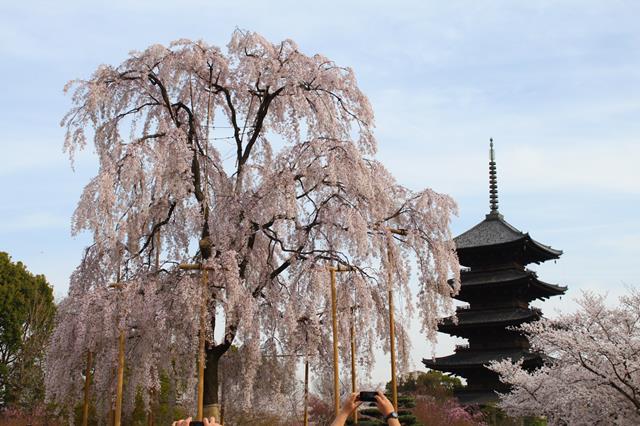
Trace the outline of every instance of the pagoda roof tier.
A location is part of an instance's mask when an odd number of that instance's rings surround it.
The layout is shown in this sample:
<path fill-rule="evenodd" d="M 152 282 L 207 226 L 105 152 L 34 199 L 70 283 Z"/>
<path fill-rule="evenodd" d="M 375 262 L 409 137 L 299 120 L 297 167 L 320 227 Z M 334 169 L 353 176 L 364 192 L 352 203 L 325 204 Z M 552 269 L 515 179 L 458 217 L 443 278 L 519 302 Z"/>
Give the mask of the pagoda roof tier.
<path fill-rule="evenodd" d="M 485 220 L 458 236 L 454 238 L 460 263 L 466 266 L 486 265 L 488 260 L 499 263 L 513 261 L 521 262 L 523 264 L 538 263 L 557 258 L 562 254 L 562 250 L 557 250 L 536 241 L 527 233 L 523 233 L 505 221 L 503 216 L 496 211 L 487 214 Z"/>
<path fill-rule="evenodd" d="M 514 362 L 522 360 L 525 365 L 532 365 L 541 364 L 543 360 L 540 354 L 535 353 L 522 349 L 481 350 L 473 350 L 465 349 L 448 356 L 431 359 L 423 359 L 422 361 L 425 367 L 436 370 L 453 373 L 481 368 L 493 361 L 501 361 L 506 359 L 510 359 Z"/>
<path fill-rule="evenodd" d="M 540 298 L 543 299 L 556 295 L 563 295 L 566 291 L 567 287 L 565 287 L 540 281 L 537 277 L 536 272 L 530 270 L 514 268 L 504 269 L 485 271 L 465 271 L 461 272 L 461 289 L 459 294 L 455 298 L 462 301 L 471 302 L 477 299 L 478 295 L 484 293 L 490 288 L 510 288 L 514 290 L 520 290 L 520 293 L 526 295 L 529 301 Z"/>
<path fill-rule="evenodd" d="M 457 311 L 457 324 L 454 323 L 454 317 L 445 318 L 438 326 L 438 331 L 459 336 L 461 331 L 472 328 L 486 328 L 505 327 L 518 325 L 527 322 L 537 320 L 542 316 L 541 311 L 535 308 L 507 307 L 509 308 L 477 309 L 465 309 Z"/>

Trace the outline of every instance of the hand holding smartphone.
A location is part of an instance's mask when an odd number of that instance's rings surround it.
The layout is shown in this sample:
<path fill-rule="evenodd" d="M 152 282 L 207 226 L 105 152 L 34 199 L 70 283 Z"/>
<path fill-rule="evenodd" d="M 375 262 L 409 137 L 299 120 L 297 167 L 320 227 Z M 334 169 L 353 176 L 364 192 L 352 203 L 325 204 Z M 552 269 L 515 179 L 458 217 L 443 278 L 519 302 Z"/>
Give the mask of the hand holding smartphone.
<path fill-rule="evenodd" d="M 377 391 L 361 391 L 358 396 L 358 400 L 364 402 L 376 402 L 375 396 L 377 395 Z"/>

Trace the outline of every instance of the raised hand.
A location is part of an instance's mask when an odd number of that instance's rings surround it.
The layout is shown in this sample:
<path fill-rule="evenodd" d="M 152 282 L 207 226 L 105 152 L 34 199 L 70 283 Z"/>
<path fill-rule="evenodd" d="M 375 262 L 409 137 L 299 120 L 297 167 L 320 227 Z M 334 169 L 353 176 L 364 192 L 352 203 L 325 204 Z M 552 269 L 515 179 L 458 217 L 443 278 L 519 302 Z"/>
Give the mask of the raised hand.
<path fill-rule="evenodd" d="M 395 411 L 395 409 L 393 405 L 385 395 L 381 391 L 377 391 L 377 395 L 375 396 L 377 408 L 385 417 L 391 413 Z"/>

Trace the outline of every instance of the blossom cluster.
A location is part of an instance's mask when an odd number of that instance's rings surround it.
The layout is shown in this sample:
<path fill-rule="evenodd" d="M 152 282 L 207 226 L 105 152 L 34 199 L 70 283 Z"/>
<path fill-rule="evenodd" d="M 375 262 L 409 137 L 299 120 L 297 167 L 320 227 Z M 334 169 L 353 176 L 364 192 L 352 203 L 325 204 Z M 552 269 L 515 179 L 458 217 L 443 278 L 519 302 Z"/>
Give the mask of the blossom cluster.
<path fill-rule="evenodd" d="M 68 299 L 62 304 L 49 358 L 48 394 L 56 401 L 77 397 L 85 352 L 96 352 L 96 391 L 112 400 L 117 334 L 123 329 L 127 336 L 127 393 L 142 388 L 146 399 L 157 389 L 159 372 L 167 372 L 180 381 L 185 398 L 192 397 L 200 306 L 206 304 L 207 359 L 216 361 L 234 347 L 242 354 L 242 385 L 246 391 L 244 404 L 255 404 L 250 391 L 257 381 L 264 381 L 262 369 L 295 373 L 295 369 L 265 368 L 276 357 L 290 356 L 296 362 L 308 358 L 318 375 L 330 369 L 331 305 L 328 266 L 339 266 L 351 270 L 338 276 L 340 347 L 348 348 L 351 323 L 358 331 L 359 364 L 366 368 L 372 364 L 373 348 L 380 345 L 388 351 L 389 289 L 397 296 L 403 309 L 395 315 L 401 365 L 406 365 L 409 343 L 405 328 L 416 310 L 426 335 L 434 340 L 438 314 L 451 306 L 451 296 L 459 290 L 458 263 L 448 224 L 457 207 L 451 198 L 428 189 L 416 192 L 401 186 L 375 157 L 374 117 L 370 103 L 358 86 L 353 72 L 321 55 L 306 56 L 291 39 L 274 45 L 258 34 L 235 30 L 225 52 L 202 41 L 179 40 L 167 46 L 156 45 L 135 53 L 118 66 L 101 65 L 90 79 L 70 82 L 73 106 L 61 123 L 67 128 L 65 147 L 71 158 L 91 140 L 100 162 L 98 174 L 85 188 L 73 218 L 73 232 L 90 231 L 94 241 L 73 277 Z M 412 263 L 416 267 L 419 295 L 414 304 L 409 286 Z M 200 272 L 179 269 L 181 263 L 199 264 Z M 109 286 L 114 282 L 123 283 L 119 292 Z M 206 268 L 208 280 L 199 283 Z M 342 351 L 345 366 L 349 351 Z"/>
<path fill-rule="evenodd" d="M 514 416 L 544 415 L 552 425 L 597 425 L 601 424 L 630 425 L 640 423 L 640 291 L 631 288 L 630 294 L 620 297 L 618 306 L 608 307 L 604 297 L 586 292 L 579 301 L 580 308 L 576 313 L 562 315 L 553 320 L 544 320 L 524 325 L 523 330 L 529 337 L 533 348 L 547 355 L 546 365 L 536 371 L 526 371 L 521 364 L 507 361 L 492 364 L 491 368 L 500 374 L 502 380 L 513 387 L 511 392 L 502 396 L 501 407 Z"/>

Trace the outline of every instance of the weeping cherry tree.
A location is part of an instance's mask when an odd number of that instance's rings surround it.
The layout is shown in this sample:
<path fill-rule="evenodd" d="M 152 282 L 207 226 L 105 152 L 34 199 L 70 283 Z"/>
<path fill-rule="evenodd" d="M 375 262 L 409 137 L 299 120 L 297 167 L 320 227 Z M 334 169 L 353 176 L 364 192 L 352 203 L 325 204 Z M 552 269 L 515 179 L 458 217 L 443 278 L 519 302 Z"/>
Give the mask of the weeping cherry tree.
<path fill-rule="evenodd" d="M 133 53 L 120 66 L 101 65 L 89 79 L 69 82 L 73 106 L 61 122 L 67 130 L 65 148 L 71 159 L 90 142 L 99 159 L 99 171 L 85 188 L 73 218 L 73 232 L 92 232 L 93 242 L 72 278 L 69 296 L 62 306 L 49 354 L 48 395 L 58 401 L 81 392 L 80 374 L 87 350 L 97 352 L 96 394 L 113 395 L 116 329 L 126 330 L 128 394 L 142 389 L 146 399 L 157 389 L 162 371 L 180 381 L 185 397 L 193 396 L 199 323 L 198 306 L 205 300 L 207 335 L 204 404 L 219 403 L 219 362 L 232 345 L 242 354 L 242 380 L 248 404 L 259 364 L 265 364 L 264 357 L 292 354 L 316 358 L 319 370 L 328 366 L 331 329 L 328 265 L 349 267 L 353 272 L 339 275 L 341 347 L 348 348 L 349 308 L 357 307 L 356 321 L 361 362 L 371 363 L 373 346 L 388 348 L 387 286 L 391 280 L 394 290 L 405 302 L 397 317 L 397 346 L 408 348 L 406 325 L 416 306 L 424 334 L 433 340 L 439 311 L 450 308 L 450 296 L 458 290 L 458 265 L 448 224 L 457 207 L 451 198 L 428 189 L 416 192 L 401 186 L 375 157 L 374 114 L 367 98 L 357 86 L 354 72 L 321 55 L 306 56 L 291 39 L 274 44 L 255 33 L 236 30 L 225 51 L 201 41 L 180 40 Z M 203 292 L 197 273 L 178 269 L 180 262 L 197 262 L 211 270 Z M 417 299 L 412 300 L 409 281 L 411 265 L 417 269 Z M 118 279 L 125 285 L 121 292 L 108 287 Z M 281 357 L 291 363 L 290 375 L 299 357 Z"/>

